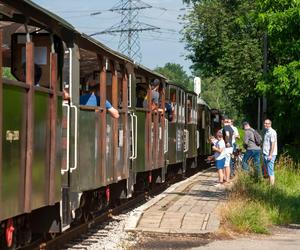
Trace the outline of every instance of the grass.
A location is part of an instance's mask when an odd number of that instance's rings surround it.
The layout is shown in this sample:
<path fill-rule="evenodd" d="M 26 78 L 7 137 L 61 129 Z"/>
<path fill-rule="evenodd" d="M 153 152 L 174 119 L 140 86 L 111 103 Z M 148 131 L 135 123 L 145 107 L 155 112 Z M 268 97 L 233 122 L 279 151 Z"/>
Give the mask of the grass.
<path fill-rule="evenodd" d="M 276 179 L 274 188 L 270 186 L 267 180 L 256 181 L 251 175 L 244 173 L 240 173 L 229 197 L 229 201 L 222 210 L 223 223 L 234 231 L 242 233 L 246 232 L 255 233 L 267 233 L 269 232 L 268 228 L 272 225 L 285 225 L 295 223 L 295 224 L 300 223 L 300 171 L 299 164 L 295 164 L 289 156 L 283 154 L 276 163 L 275 174 Z"/>

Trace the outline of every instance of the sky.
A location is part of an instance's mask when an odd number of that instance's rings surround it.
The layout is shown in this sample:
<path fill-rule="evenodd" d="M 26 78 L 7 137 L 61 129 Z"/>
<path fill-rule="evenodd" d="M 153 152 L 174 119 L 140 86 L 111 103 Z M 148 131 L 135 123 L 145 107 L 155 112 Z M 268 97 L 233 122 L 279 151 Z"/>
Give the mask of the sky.
<path fill-rule="evenodd" d="M 190 74 L 189 67 L 191 63 L 185 59 L 187 53 L 184 48 L 184 43 L 180 42 L 181 37 L 180 32 L 182 25 L 179 18 L 187 12 L 187 6 L 182 3 L 182 0 L 145 0 L 143 1 L 153 7 L 139 11 L 139 22 L 150 24 L 161 29 L 154 31 L 144 31 L 139 33 L 142 57 L 141 63 L 148 68 L 153 69 L 158 66 L 164 66 L 167 62 L 176 63 L 182 65 L 185 71 Z M 89 35 L 101 31 L 105 30 L 117 24 L 121 21 L 121 15 L 116 12 L 108 11 L 113 7 L 121 0 L 34 0 L 32 1 L 51 11 L 68 21 L 78 30 Z M 95 40 L 96 39 L 113 49 L 118 50 L 119 34 L 111 35 L 107 34 L 94 36 Z M 95 16 L 90 13 L 97 13 L 101 12 Z"/>

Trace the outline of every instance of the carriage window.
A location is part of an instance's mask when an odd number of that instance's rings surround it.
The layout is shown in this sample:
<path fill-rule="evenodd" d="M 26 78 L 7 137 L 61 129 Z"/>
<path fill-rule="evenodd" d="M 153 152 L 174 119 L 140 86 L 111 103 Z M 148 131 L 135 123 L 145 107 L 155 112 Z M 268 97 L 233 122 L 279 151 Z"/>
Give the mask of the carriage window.
<path fill-rule="evenodd" d="M 180 91 L 181 95 L 181 103 L 180 101 L 181 105 L 181 123 L 185 123 L 185 99 L 186 101 L 185 97 L 185 93 L 182 91 Z"/>
<path fill-rule="evenodd" d="M 172 112 L 171 118 L 171 122 L 176 122 L 177 120 L 177 102 L 176 89 L 172 88 L 170 88 L 170 100 Z"/>
<path fill-rule="evenodd" d="M 68 49 L 65 49 L 64 57 L 63 72 L 63 87 L 64 89 L 69 87 L 70 83 L 70 54 Z"/>
<path fill-rule="evenodd" d="M 34 43 L 34 84 L 43 87 L 50 87 L 50 63 L 51 41 L 48 33 L 40 34 L 35 34 L 31 35 L 32 42 Z M 26 80 L 26 34 L 12 34 L 12 65 L 13 73 L 14 77 L 20 81 L 25 82 Z"/>
<path fill-rule="evenodd" d="M 144 102 L 146 98 L 147 94 L 147 89 L 148 87 L 146 83 L 145 83 L 140 82 L 136 84 L 136 107 L 140 108 L 144 108 Z"/>
<path fill-rule="evenodd" d="M 197 124 L 197 99 L 194 95 L 193 101 L 194 99 L 193 104 L 193 120 L 194 124 Z"/>
<path fill-rule="evenodd" d="M 187 123 L 192 123 L 193 121 L 193 100 L 191 95 L 188 95 L 187 98 Z"/>

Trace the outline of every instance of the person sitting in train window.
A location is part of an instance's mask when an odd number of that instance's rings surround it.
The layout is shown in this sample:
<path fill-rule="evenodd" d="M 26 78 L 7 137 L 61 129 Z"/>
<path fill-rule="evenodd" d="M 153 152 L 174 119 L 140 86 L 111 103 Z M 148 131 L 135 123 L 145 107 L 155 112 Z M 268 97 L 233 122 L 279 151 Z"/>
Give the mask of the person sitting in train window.
<path fill-rule="evenodd" d="M 42 75 L 42 71 L 41 67 L 37 64 L 34 64 L 34 85 L 36 86 L 40 86 L 40 84 L 39 83 Z M 25 61 L 22 65 L 22 67 L 20 79 L 22 82 L 26 82 L 26 64 Z"/>
<path fill-rule="evenodd" d="M 143 103 L 145 99 L 145 98 L 147 95 L 147 91 L 142 87 L 137 87 L 136 92 L 137 99 L 136 103 L 136 107 L 143 108 Z"/>
<path fill-rule="evenodd" d="M 171 99 L 172 113 L 172 118 L 171 122 L 175 122 L 176 120 L 176 107 L 177 109 L 176 102 L 176 93 L 174 93 L 171 95 Z"/>
<path fill-rule="evenodd" d="M 166 119 L 167 117 L 168 121 L 172 121 L 173 119 L 173 112 L 174 106 L 173 108 L 172 104 L 169 99 L 166 99 L 165 103 L 165 107 Z"/>
<path fill-rule="evenodd" d="M 160 96 L 158 91 L 160 82 L 158 79 L 155 79 L 151 84 L 151 92 L 152 96 L 151 105 L 151 110 L 159 110 L 159 98 Z M 143 103 L 143 107 L 146 108 L 148 107 L 147 94 L 146 96 Z"/>
<path fill-rule="evenodd" d="M 96 85 L 91 88 L 91 92 L 90 93 L 86 93 L 80 96 L 80 105 L 95 106 L 100 106 L 100 101 L 99 92 L 98 94 L 99 89 L 98 85 Z M 118 110 L 113 107 L 110 102 L 106 100 L 105 105 L 105 107 L 112 117 L 117 119 L 118 117 L 119 119 L 119 114 Z"/>

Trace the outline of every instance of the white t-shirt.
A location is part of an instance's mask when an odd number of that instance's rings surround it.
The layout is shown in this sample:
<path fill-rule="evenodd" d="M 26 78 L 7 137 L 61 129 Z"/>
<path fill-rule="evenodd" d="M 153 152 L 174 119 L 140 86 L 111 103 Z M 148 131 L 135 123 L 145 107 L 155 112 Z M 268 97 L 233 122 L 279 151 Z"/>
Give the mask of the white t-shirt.
<path fill-rule="evenodd" d="M 269 128 L 266 132 L 264 136 L 263 149 L 263 154 L 269 156 L 269 155 L 271 148 L 271 143 L 275 143 L 275 147 L 272 156 L 277 155 L 277 135 L 276 131 L 272 128 Z"/>
<path fill-rule="evenodd" d="M 231 126 L 234 132 L 233 134 L 232 141 L 233 145 L 236 141 L 236 139 L 234 138 L 239 137 L 240 137 L 237 127 L 236 127 L 232 125 Z"/>
<path fill-rule="evenodd" d="M 216 151 L 214 153 L 214 157 L 216 160 L 220 160 L 224 158 L 225 156 L 225 142 L 222 138 L 221 140 L 218 140 L 215 144 L 214 146 L 218 148 L 218 149 L 222 149 L 224 150 L 220 153 Z"/>

